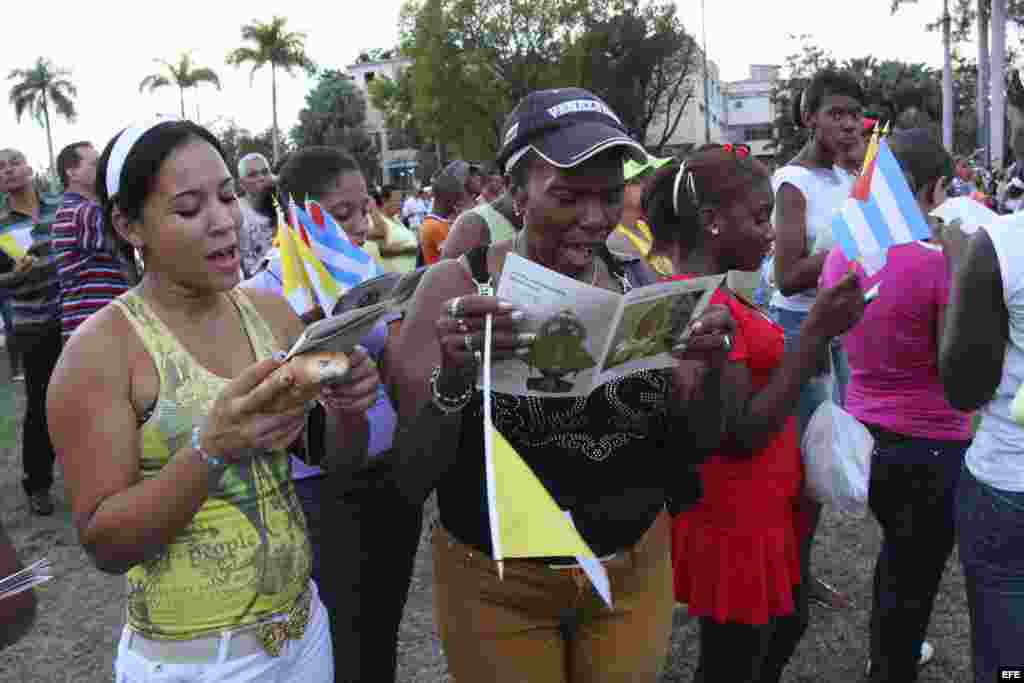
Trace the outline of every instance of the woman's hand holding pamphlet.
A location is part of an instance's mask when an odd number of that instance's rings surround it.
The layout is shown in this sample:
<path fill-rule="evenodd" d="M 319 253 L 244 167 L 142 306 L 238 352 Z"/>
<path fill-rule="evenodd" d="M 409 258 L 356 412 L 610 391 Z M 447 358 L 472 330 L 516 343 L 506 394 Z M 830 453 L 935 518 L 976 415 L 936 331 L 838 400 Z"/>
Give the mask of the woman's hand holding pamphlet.
<path fill-rule="evenodd" d="M 517 395 L 552 396 L 587 396 L 600 385 L 635 372 L 673 367 L 679 362 L 671 356 L 671 350 L 689 337 L 690 321 L 702 313 L 726 276 L 722 275 L 654 284 L 619 294 L 569 278 L 511 253 L 506 259 L 497 293 L 498 297 L 515 305 L 527 313 L 528 322 L 524 330 L 537 335 L 529 354 L 521 359 L 496 361 L 492 370 L 492 387 L 495 392 Z"/>
<path fill-rule="evenodd" d="M 410 299 L 423 272 L 414 272 L 401 277 L 397 282 L 387 276 L 372 279 L 351 290 L 343 297 L 357 301 L 376 300 L 374 304 L 354 308 L 313 323 L 306 328 L 284 357 L 284 364 L 272 373 L 264 382 L 276 382 L 279 388 L 268 401 L 266 409 L 273 412 L 284 412 L 307 404 L 318 396 L 325 385 L 342 381 L 350 369 L 350 354 L 382 318 L 401 309 Z"/>

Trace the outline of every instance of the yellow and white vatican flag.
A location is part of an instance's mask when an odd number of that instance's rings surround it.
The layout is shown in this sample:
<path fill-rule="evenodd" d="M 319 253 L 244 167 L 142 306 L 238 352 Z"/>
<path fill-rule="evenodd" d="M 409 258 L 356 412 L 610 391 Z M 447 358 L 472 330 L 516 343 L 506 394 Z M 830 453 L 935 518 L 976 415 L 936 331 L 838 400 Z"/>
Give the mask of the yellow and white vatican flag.
<path fill-rule="evenodd" d="M 279 224 L 277 240 L 281 258 L 282 279 L 284 294 L 293 309 L 305 313 L 310 311 L 315 307 L 317 300 L 316 294 L 310 280 L 297 244 L 299 240 L 292 229 L 285 220 Z"/>
<path fill-rule="evenodd" d="M 493 424 L 491 400 L 491 372 L 492 318 L 486 318 L 482 377 L 486 480 L 493 557 L 498 563 L 499 575 L 503 574 L 503 559 L 569 556 L 576 558 L 577 562 L 608 606 L 613 606 L 607 572 L 576 529 L 568 511 L 562 510 L 529 466 Z"/>

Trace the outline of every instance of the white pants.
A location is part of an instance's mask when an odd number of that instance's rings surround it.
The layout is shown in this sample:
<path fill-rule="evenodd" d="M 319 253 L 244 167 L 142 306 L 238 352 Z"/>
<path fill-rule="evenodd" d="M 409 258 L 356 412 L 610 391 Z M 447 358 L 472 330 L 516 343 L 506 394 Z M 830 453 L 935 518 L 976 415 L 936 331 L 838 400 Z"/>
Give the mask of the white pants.
<path fill-rule="evenodd" d="M 328 616 L 311 581 L 312 596 L 310 620 L 300 641 L 288 641 L 280 657 L 272 657 L 262 652 L 225 661 L 230 631 L 223 634 L 219 656 L 210 662 L 189 664 L 167 663 L 150 660 L 127 648 L 131 634 L 127 626 L 123 630 L 114 667 L 116 683 L 211 683 L 218 682 L 241 683 L 252 681 L 272 683 L 332 683 L 334 679 L 334 666 Z"/>

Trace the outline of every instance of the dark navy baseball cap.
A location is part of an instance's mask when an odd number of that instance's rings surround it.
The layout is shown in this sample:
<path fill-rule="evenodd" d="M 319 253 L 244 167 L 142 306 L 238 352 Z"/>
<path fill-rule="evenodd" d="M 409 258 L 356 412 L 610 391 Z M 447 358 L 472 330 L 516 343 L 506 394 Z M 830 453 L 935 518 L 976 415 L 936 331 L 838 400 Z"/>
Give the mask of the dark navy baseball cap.
<path fill-rule="evenodd" d="M 647 154 L 643 146 L 629 135 L 626 127 L 606 103 L 592 93 L 582 88 L 561 88 L 533 92 L 523 98 L 506 119 L 502 134 L 502 146 L 496 162 L 508 173 L 530 148 L 547 162 L 559 168 L 571 168 L 583 163 L 598 154 L 612 147 L 622 147 L 626 158 L 642 163 L 647 161 Z"/>

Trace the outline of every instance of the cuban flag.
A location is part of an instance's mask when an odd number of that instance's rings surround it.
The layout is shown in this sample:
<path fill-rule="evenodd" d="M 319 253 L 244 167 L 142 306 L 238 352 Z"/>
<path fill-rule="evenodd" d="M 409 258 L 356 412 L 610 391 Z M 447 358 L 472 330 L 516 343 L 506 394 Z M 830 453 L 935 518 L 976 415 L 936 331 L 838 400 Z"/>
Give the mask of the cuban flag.
<path fill-rule="evenodd" d="M 292 208 L 295 218 L 294 224 L 302 238 L 340 287 L 343 293 L 382 272 L 382 270 L 368 253 L 351 242 L 336 221 L 316 201 L 307 201 L 305 210 L 292 202 Z"/>
<path fill-rule="evenodd" d="M 849 260 L 861 262 L 870 276 L 883 266 L 888 247 L 930 238 L 930 229 L 913 195 L 900 166 L 883 137 L 878 143 L 873 139 L 866 156 L 864 170 L 854 185 L 851 195 L 833 219 L 832 226 L 834 239 Z"/>

